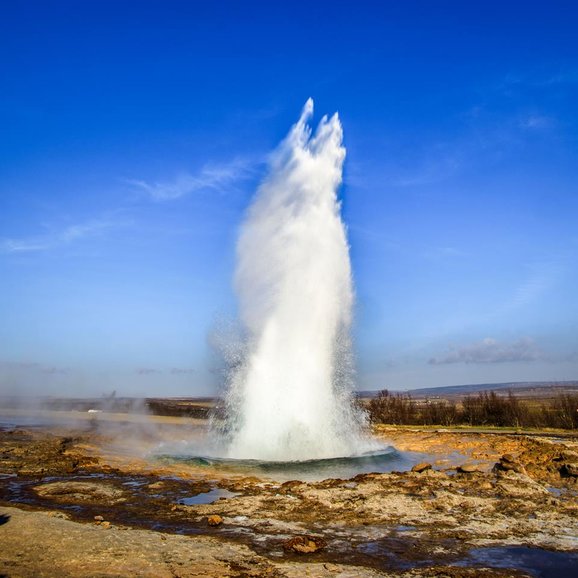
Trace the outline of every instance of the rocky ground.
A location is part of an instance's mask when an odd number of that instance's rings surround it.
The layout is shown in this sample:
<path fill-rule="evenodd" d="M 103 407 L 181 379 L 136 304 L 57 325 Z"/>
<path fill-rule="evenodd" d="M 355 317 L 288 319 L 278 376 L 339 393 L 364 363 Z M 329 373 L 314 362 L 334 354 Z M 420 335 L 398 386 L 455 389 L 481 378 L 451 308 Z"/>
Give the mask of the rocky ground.
<path fill-rule="evenodd" d="M 176 464 L 153 463 L 111 451 L 110 439 L 101 431 L 11 428 L 0 430 L 0 576 L 99 576 L 401 576 L 405 577 L 448 576 L 548 576 L 539 572 L 540 556 L 551 557 L 554 564 L 578 564 L 578 439 L 572 437 L 536 436 L 379 428 L 375 434 L 390 441 L 400 450 L 427 453 L 429 460 L 414 467 L 414 471 L 361 474 L 352 478 L 311 482 L 274 480 Z M 504 562 L 505 554 L 514 552 L 531 563 Z"/>

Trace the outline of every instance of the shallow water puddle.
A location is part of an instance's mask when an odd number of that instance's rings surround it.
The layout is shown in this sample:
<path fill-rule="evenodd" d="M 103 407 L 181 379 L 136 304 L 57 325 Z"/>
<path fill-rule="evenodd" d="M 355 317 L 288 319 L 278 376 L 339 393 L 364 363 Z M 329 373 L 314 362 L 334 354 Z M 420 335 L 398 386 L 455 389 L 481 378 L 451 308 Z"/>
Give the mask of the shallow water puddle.
<path fill-rule="evenodd" d="M 228 499 L 239 495 L 239 493 L 220 488 L 215 488 L 209 491 L 200 493 L 196 495 L 179 499 L 177 503 L 181 505 L 185 505 L 189 506 L 194 505 L 198 505 L 211 504 L 216 501 L 223 498 Z"/>
<path fill-rule="evenodd" d="M 551 551 L 530 547 L 519 546 L 515 547 L 493 547 L 473 549 L 468 554 L 468 558 L 453 565 L 465 567 L 478 566 L 522 570 L 537 578 L 561 578 L 578 576 L 578 552 L 571 552 Z"/>

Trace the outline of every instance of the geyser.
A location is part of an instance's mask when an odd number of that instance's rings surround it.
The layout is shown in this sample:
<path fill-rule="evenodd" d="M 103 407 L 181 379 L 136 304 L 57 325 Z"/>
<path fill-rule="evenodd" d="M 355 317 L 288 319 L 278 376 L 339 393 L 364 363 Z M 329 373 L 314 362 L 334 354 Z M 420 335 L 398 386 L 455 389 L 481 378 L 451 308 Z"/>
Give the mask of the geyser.
<path fill-rule="evenodd" d="M 364 436 L 364 414 L 353 406 L 350 329 L 354 296 L 346 230 L 341 218 L 337 192 L 341 182 L 345 149 L 342 144 L 342 127 L 337 114 L 322 118 L 314 133 L 308 124 L 313 112 L 313 101 L 309 98 L 298 121 L 271 157 L 268 175 L 259 187 L 242 226 L 238 243 L 235 285 L 239 300 L 241 321 L 246 331 L 246 345 L 243 358 L 231 375 L 227 397 L 226 452 L 228 458 L 270 461 L 312 460 L 354 455 L 377 448 Z"/>

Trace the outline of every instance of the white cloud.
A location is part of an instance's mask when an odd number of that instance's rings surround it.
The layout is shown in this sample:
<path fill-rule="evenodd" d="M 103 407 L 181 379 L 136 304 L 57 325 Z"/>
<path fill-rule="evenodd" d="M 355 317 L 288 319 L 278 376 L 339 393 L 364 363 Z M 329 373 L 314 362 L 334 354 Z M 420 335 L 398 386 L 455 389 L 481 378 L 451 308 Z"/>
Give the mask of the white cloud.
<path fill-rule="evenodd" d="M 450 347 L 448 352 L 443 356 L 431 358 L 428 362 L 433 365 L 462 363 L 471 364 L 505 363 L 508 362 L 530 362 L 545 359 L 543 354 L 531 338 L 525 338 L 509 343 L 501 343 L 489 337 L 478 342 L 458 347 Z"/>
<path fill-rule="evenodd" d="M 122 222 L 104 218 L 102 219 L 96 219 L 79 224 L 69 226 L 59 231 L 47 235 L 15 239 L 9 238 L 0 240 L 0 253 L 11 254 L 45 251 L 89 237 L 93 237 L 107 230 L 126 224 Z"/>
<path fill-rule="evenodd" d="M 193 193 L 204 190 L 211 190 L 219 192 L 226 192 L 234 189 L 237 182 L 252 176 L 254 167 L 246 160 L 236 159 L 226 164 L 216 165 L 206 165 L 195 175 L 184 173 L 169 181 L 149 183 L 143 180 L 129 179 L 123 181 L 143 191 L 151 198 L 156 201 L 166 201 L 175 200 Z"/>

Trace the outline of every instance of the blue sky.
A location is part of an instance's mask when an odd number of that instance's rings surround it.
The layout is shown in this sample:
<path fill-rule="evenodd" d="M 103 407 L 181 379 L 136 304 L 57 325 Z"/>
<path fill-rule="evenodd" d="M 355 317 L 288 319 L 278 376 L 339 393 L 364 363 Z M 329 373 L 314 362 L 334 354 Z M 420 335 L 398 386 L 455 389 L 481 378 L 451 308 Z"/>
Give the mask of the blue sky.
<path fill-rule="evenodd" d="M 5 4 L 0 22 L 0 391 L 39 394 L 98 395 L 114 390 L 125 395 L 206 395 L 219 384 L 218 359 L 211 347 L 212 334 L 236 315 L 232 282 L 235 240 L 242 216 L 265 169 L 267 156 L 296 120 L 307 97 L 315 99 L 316 116 L 340 112 L 347 155 L 341 196 L 349 235 L 357 296 L 355 339 L 360 389 L 403 388 L 501 381 L 578 379 L 578 268 L 578 42 L 575 31 L 578 9 L 575 2 L 173 2 L 26 2 Z"/>

